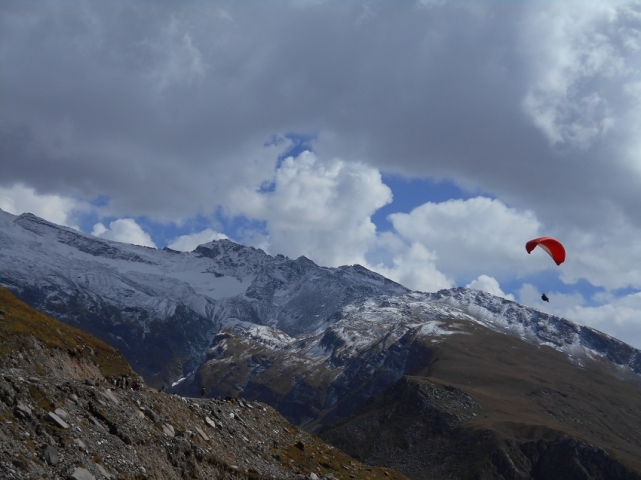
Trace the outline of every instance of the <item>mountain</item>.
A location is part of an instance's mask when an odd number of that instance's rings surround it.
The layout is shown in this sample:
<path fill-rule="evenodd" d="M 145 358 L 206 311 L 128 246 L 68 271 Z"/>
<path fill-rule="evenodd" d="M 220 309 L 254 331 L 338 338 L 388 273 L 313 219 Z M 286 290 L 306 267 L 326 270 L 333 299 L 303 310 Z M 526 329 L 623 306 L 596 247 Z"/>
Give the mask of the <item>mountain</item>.
<path fill-rule="evenodd" d="M 379 295 L 405 293 L 407 289 L 358 265 L 338 268 L 319 267 L 305 257 L 292 260 L 281 255 L 272 257 L 259 250 L 223 240 L 199 246 L 195 251 L 187 253 L 121 244 L 93 237 L 71 229 L 55 225 L 30 214 L 16 217 L 0 210 L 0 283 L 32 306 L 71 325 L 76 326 L 117 347 L 150 384 L 158 386 L 174 381 L 195 368 L 200 362 L 212 339 L 225 321 L 232 319 L 244 320 L 278 329 L 290 335 L 313 331 L 325 325 L 347 305 L 360 298 Z"/>
<path fill-rule="evenodd" d="M 27 214 L 16 217 L 2 212 L 0 216 L 0 283 L 33 306 L 115 345 L 152 386 L 171 382 L 173 392 L 196 397 L 203 386 L 207 396 L 235 396 L 272 405 L 289 420 L 368 463 L 391 466 L 413 478 L 637 478 L 641 468 L 641 351 L 596 330 L 483 292 L 460 288 L 431 293 L 413 292 L 358 265 L 324 269 L 303 257 L 293 260 L 223 240 L 201 245 L 190 254 L 125 245 L 88 236 Z"/>
<path fill-rule="evenodd" d="M 7 290 L 0 288 L 0 419 L 0 469 L 3 479 L 54 478 L 89 480 L 98 478 L 175 479 L 304 479 L 357 478 L 375 480 L 379 478 L 404 479 L 392 470 L 364 465 L 289 423 L 270 407 L 259 403 L 234 399 L 215 399 L 187 398 L 161 393 L 149 388 L 133 389 L 114 385 L 108 379 L 125 375 L 133 380 L 138 378 L 118 351 L 85 333 L 49 318 L 16 299 Z"/>

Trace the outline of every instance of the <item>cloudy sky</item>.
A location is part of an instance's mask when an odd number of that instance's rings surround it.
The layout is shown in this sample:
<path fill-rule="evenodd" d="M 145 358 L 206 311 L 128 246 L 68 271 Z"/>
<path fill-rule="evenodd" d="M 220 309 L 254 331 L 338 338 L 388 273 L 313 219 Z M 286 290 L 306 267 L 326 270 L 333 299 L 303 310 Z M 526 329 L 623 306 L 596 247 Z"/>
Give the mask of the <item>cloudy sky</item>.
<path fill-rule="evenodd" d="M 303 254 L 325 267 L 359 263 L 417 290 L 430 291 L 461 285 L 481 289 L 596 327 L 641 348 L 641 1 L 378 0 L 374 1 L 160 1 L 4 0 L 0 9 L 0 208 L 15 214 L 28 212 L 100 237 L 138 244 L 187 250 L 214 239 L 225 238 L 295 258 Z M 527 255 L 524 242 L 541 235 L 555 236 L 566 245 L 568 260 L 559 268 L 539 249 Z M 549 304 L 539 301 L 544 290 L 551 299 Z"/>

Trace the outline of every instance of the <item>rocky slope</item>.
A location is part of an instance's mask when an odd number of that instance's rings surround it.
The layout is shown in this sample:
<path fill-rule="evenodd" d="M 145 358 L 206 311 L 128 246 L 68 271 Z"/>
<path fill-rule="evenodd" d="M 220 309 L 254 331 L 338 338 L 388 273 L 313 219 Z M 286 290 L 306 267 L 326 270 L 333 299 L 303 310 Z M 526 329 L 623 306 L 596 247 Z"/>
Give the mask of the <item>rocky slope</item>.
<path fill-rule="evenodd" d="M 158 392 L 145 388 L 135 390 L 130 387 L 138 378 L 117 351 L 86 334 L 48 318 L 12 297 L 5 289 L 0 289 L 0 471 L 3 479 L 62 478 L 85 480 L 105 478 L 156 479 L 236 479 L 403 478 L 392 470 L 366 466 L 293 426 L 267 405 L 243 400 L 187 398 Z M 109 379 L 127 376 L 131 382 L 128 387 L 114 385 Z"/>

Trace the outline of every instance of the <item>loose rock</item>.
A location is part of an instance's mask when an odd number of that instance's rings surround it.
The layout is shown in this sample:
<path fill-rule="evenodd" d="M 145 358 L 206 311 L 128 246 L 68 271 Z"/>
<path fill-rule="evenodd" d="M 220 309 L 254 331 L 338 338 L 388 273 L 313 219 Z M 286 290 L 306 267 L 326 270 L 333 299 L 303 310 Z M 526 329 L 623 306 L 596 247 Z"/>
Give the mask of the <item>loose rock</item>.
<path fill-rule="evenodd" d="M 61 428 L 65 429 L 69 429 L 69 425 L 56 414 L 53 412 L 49 412 L 48 415 L 51 421 Z"/>

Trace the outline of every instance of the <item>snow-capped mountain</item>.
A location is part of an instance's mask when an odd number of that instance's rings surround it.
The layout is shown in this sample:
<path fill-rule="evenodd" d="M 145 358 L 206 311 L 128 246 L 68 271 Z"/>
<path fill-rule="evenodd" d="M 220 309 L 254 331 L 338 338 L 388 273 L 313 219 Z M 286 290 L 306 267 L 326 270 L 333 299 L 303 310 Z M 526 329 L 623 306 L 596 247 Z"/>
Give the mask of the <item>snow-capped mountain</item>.
<path fill-rule="evenodd" d="M 335 268 L 319 267 L 305 257 L 292 260 L 281 255 L 272 257 L 259 250 L 223 240 L 202 245 L 190 253 L 153 249 L 104 240 L 53 224 L 30 214 L 15 216 L 0 211 L 0 283 L 37 308 L 75 326 L 85 329 L 120 349 L 140 373 L 159 382 L 174 380 L 197 365 L 212 339 L 226 320 L 236 319 L 277 328 L 290 335 L 313 331 L 328 323 L 346 305 L 369 296 L 402 294 L 409 290 L 358 265 Z"/>
<path fill-rule="evenodd" d="M 323 363 L 332 368 L 375 347 L 382 357 L 400 338 L 426 336 L 438 341 L 438 337 L 460 331 L 459 326 L 473 322 L 491 329 L 516 336 L 535 345 L 555 347 L 580 363 L 588 359 L 607 360 L 621 375 L 630 372 L 641 376 L 641 355 L 640 351 L 603 333 L 483 292 L 461 288 L 426 294 L 414 292 L 360 266 L 321 267 L 304 257 L 292 260 L 281 255 L 273 257 L 253 247 L 245 247 L 227 240 L 213 241 L 187 253 L 124 244 L 101 239 L 50 223 L 31 214 L 16 216 L 0 211 L 0 283 L 43 311 L 88 330 L 121 349 L 144 375 L 172 381 L 195 368 L 211 349 L 211 342 L 222 329 L 237 332 L 266 348 L 281 350 L 285 347 L 313 364 Z"/>
<path fill-rule="evenodd" d="M 340 425 L 326 434 L 342 448 L 406 472 L 439 471 L 442 454 L 413 452 L 408 446 L 418 442 L 433 453 L 432 445 L 459 445 L 463 425 L 474 434 L 491 430 L 496 438 L 511 438 L 519 444 L 489 456 L 489 470 L 510 468 L 501 455 L 521 465 L 523 475 L 542 467 L 544 452 L 566 447 L 562 441 L 541 445 L 563 432 L 605 448 L 616 441 L 618 454 L 641 463 L 641 409 L 641 351 L 603 333 L 484 292 L 460 288 L 431 293 L 414 292 L 359 265 L 324 268 L 303 257 L 294 260 L 224 240 L 209 242 L 188 253 L 128 245 L 96 238 L 27 214 L 16 216 L 0 211 L 0 283 L 35 308 L 88 332 L 118 348 L 149 384 L 196 397 L 204 386 L 207 396 L 241 396 L 271 404 L 290 420 L 320 433 L 327 425 Z M 609 459 L 591 446 L 588 462 L 603 461 L 599 471 L 607 471 Z M 388 450 L 371 447 L 399 436 L 403 448 Z M 399 433 L 384 422 L 395 415 L 408 425 Z M 352 436 L 369 438 L 366 450 L 351 441 Z M 407 405 L 416 405 L 420 419 L 407 414 Z M 538 442 L 535 450 L 525 444 L 533 438 Z M 453 473 L 464 459 L 452 460 Z M 419 424 L 431 434 L 416 433 Z M 548 467 L 567 462 L 556 458 Z"/>

